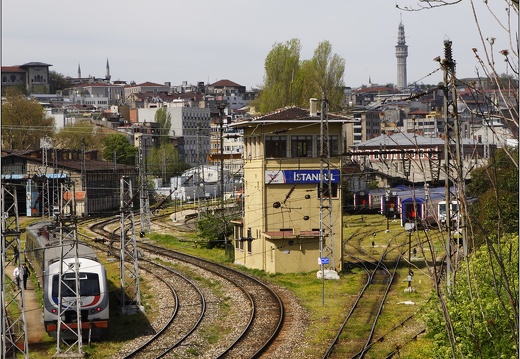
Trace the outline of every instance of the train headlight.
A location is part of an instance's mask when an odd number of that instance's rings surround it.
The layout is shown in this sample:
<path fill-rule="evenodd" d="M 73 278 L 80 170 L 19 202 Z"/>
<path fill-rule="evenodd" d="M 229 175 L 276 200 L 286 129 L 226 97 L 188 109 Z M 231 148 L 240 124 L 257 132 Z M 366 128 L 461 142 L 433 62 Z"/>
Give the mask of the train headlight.
<path fill-rule="evenodd" d="M 55 308 L 54 308 L 50 311 L 54 314 L 56 314 L 57 313 L 57 309 Z"/>

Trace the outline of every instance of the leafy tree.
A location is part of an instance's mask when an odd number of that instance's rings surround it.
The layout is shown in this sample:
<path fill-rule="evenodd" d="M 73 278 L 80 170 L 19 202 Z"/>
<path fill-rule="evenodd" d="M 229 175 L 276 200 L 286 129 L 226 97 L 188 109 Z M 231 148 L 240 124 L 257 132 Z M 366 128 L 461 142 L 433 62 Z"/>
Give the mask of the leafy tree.
<path fill-rule="evenodd" d="M 189 166 L 181 160 L 178 151 L 173 144 L 164 143 L 159 148 L 153 147 L 147 157 L 147 173 L 155 177 L 162 177 L 164 183 L 167 181 L 169 177 L 179 174 Z"/>
<path fill-rule="evenodd" d="M 54 134 L 54 119 L 46 114 L 43 107 L 36 100 L 28 100 L 20 93 L 12 89 L 7 89 L 6 99 L 2 104 L 2 118 L 1 125 L 3 146 L 8 149 L 17 149 L 21 150 L 36 149 L 40 148 L 40 139 L 47 136 L 50 137 Z"/>
<path fill-rule="evenodd" d="M 283 44 L 275 44 L 266 58 L 265 63 L 264 87 L 255 104 L 259 111 L 264 113 L 287 106 L 294 105 L 306 107 L 310 98 L 328 98 L 330 109 L 339 110 L 343 100 L 343 91 L 344 87 L 343 78 L 345 66 L 345 61 L 336 54 L 332 54 L 332 46 L 327 40 L 318 45 L 311 60 L 300 61 L 300 52 L 301 48 L 300 41 L 296 39 L 292 39 Z"/>
<path fill-rule="evenodd" d="M 167 139 L 168 138 L 171 126 L 171 114 L 168 112 L 166 107 L 162 107 L 156 111 L 154 119 L 155 119 L 155 122 L 160 124 L 160 144 L 164 144 Z"/>
<path fill-rule="evenodd" d="M 292 39 L 284 43 L 276 43 L 266 58 L 264 68 L 265 68 L 264 85 L 262 92 L 259 98 L 259 110 L 262 112 L 267 112 L 290 105 L 294 105 L 300 102 L 301 94 L 301 79 L 299 75 L 300 67 L 300 53 L 301 47 L 299 39 Z"/>
<path fill-rule="evenodd" d="M 59 73 L 54 71 L 50 71 L 49 74 L 49 90 L 51 94 L 55 94 L 58 90 L 59 91 L 63 90 L 71 86 L 71 84 L 68 78 L 67 78 L 63 75 Z"/>
<path fill-rule="evenodd" d="M 112 134 L 108 135 L 104 141 L 103 158 L 108 161 L 112 161 L 115 153 L 116 155 L 116 162 L 122 164 L 131 165 L 135 165 L 136 161 L 136 156 L 138 152 L 138 148 L 132 145 L 126 136 L 122 134 Z"/>
<path fill-rule="evenodd" d="M 476 200 L 470 207 L 470 213 L 472 217 L 472 222 L 476 228 L 475 231 L 481 238 L 493 234 L 505 232 L 508 233 L 517 233 L 519 224 L 518 220 L 519 202 L 519 193 L 518 189 L 519 177 L 518 170 L 514 163 L 519 154 L 518 148 L 505 149 L 498 149 L 493 155 L 486 166 L 475 169 L 471 172 L 472 179 L 467 188 L 467 196 L 476 198 Z"/>
<path fill-rule="evenodd" d="M 453 352 L 447 334 L 445 320 L 440 311 L 435 308 L 429 308 L 425 316 L 430 335 L 434 340 L 434 352 L 436 358 L 518 358 L 517 342 L 518 336 L 518 306 L 518 236 L 503 237 L 499 244 L 494 244 L 487 248 L 483 247 L 472 255 L 468 266 L 463 265 L 458 274 L 471 279 L 467 281 L 458 281 L 452 292 L 446 299 L 446 304 L 454 334 L 457 339 L 457 344 Z"/>
<path fill-rule="evenodd" d="M 56 142 L 61 147 L 70 149 L 81 150 L 84 144 L 86 150 L 102 149 L 102 140 L 96 131 L 97 127 L 87 121 L 81 121 L 74 124 L 66 126 L 57 132 L 56 137 Z"/>
<path fill-rule="evenodd" d="M 344 83 L 343 79 L 345 68 L 345 60 L 338 55 L 332 53 L 332 45 L 327 40 L 319 44 L 315 51 L 312 59 L 302 67 L 308 68 L 305 74 L 305 83 L 309 85 L 304 87 L 304 95 L 302 100 L 305 102 L 310 98 L 326 98 L 331 106 L 331 110 L 339 110 L 344 98 Z"/>
<path fill-rule="evenodd" d="M 199 236 L 208 240 L 209 242 L 209 247 L 224 247 L 225 239 L 229 237 L 233 232 L 233 226 L 227 216 L 223 216 L 222 213 L 206 213 L 197 223 L 197 228 L 199 232 Z"/>

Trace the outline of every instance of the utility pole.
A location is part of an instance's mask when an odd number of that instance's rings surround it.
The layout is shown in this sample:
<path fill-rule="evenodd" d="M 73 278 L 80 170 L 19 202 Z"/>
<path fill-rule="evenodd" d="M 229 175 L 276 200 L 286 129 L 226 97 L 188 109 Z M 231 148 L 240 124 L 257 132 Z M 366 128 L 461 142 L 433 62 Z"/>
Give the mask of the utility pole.
<path fill-rule="evenodd" d="M 1 276 L 1 297 L 0 305 L 1 327 L 1 339 L 0 358 L 5 358 L 10 357 L 14 358 L 23 355 L 24 358 L 29 358 L 27 335 L 26 311 L 24 299 L 25 298 L 23 285 L 20 286 L 21 291 L 12 290 L 16 286 L 12 277 L 6 274 L 6 268 L 11 264 L 19 267 L 19 273 L 23 273 L 22 271 L 20 239 L 20 232 L 18 217 L 18 205 L 16 187 L 8 184 L 2 184 L 1 189 L 1 201 L 2 209 L 1 228 L 2 232 L 1 247 L 1 259 L 3 264 L 0 266 Z M 19 314 L 11 313 L 8 317 L 7 308 L 14 304 L 20 306 L 21 310 Z M 11 250 L 13 251 L 13 257 L 7 252 Z"/>
<path fill-rule="evenodd" d="M 141 309 L 138 260 L 138 253 L 136 244 L 135 227 L 133 212 L 133 197 L 132 182 L 130 178 L 123 176 L 120 180 L 120 238 L 121 242 L 120 247 L 120 273 L 121 295 L 121 312 L 124 314 L 131 314 L 135 312 L 136 308 Z"/>

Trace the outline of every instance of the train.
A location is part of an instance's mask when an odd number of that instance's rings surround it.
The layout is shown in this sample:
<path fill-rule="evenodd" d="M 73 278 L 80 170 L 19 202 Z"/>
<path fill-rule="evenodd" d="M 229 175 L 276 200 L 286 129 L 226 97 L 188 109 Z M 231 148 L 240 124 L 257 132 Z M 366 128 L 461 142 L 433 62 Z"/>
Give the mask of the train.
<path fill-rule="evenodd" d="M 390 218 L 399 219 L 403 227 L 408 223 L 412 223 L 419 228 L 426 228 L 431 226 L 446 225 L 446 192 L 445 187 L 434 187 L 426 189 L 422 188 L 407 188 L 403 186 L 399 186 L 395 188 L 367 190 L 355 193 L 353 206 L 359 213 L 380 213 Z M 458 201 L 452 199 L 450 209 L 451 222 L 455 222 L 458 215 Z M 450 188 L 450 192 L 453 196 L 453 188 Z"/>
<path fill-rule="evenodd" d="M 59 230 L 54 222 L 44 221 L 29 225 L 26 229 L 26 255 L 32 266 L 43 292 L 43 319 L 46 332 L 53 338 L 57 338 L 58 317 L 60 301 L 59 295 L 60 271 L 60 258 L 62 254 L 59 237 Z M 95 340 L 100 340 L 108 334 L 109 314 L 109 296 L 107 279 L 105 267 L 100 263 L 94 250 L 84 242 L 79 241 L 77 245 L 79 268 L 79 284 L 81 323 L 82 336 Z M 69 239 L 63 239 L 63 260 L 61 296 L 62 329 L 61 338 L 66 340 L 77 338 L 77 312 L 75 307 L 76 297 L 75 253 L 74 242 Z"/>

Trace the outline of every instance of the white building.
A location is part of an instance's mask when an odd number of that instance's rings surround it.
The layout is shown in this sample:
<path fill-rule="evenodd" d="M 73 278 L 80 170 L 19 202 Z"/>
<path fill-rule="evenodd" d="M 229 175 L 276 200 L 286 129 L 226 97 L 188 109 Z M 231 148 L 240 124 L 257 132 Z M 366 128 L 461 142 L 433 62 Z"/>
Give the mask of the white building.
<path fill-rule="evenodd" d="M 222 189 L 226 198 L 233 197 L 237 194 L 241 186 L 240 182 L 235 184 L 231 172 L 224 170 L 224 174 L 223 189 L 220 174 L 220 168 L 216 166 L 201 165 L 187 170 L 179 177 L 173 177 L 170 181 L 170 186 L 172 190 L 172 200 L 178 199 L 184 201 L 192 201 L 201 198 L 214 199 L 218 199 L 222 197 Z"/>
<path fill-rule="evenodd" d="M 183 152 L 181 155 L 187 163 L 193 166 L 207 163 L 207 158 L 210 151 L 210 108 L 204 108 L 184 106 L 178 102 L 179 106 L 175 107 L 175 101 L 167 108 L 167 112 L 171 117 L 170 137 L 182 138 L 183 145 L 179 146 L 179 150 Z M 138 110 L 138 116 L 139 122 L 154 122 L 157 108 L 144 108 Z"/>

